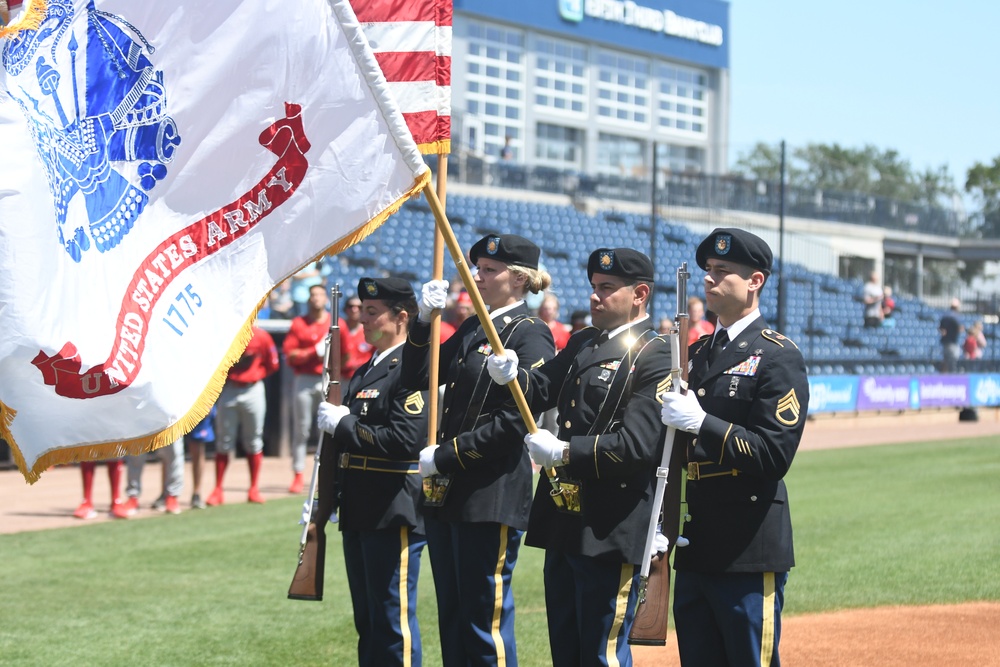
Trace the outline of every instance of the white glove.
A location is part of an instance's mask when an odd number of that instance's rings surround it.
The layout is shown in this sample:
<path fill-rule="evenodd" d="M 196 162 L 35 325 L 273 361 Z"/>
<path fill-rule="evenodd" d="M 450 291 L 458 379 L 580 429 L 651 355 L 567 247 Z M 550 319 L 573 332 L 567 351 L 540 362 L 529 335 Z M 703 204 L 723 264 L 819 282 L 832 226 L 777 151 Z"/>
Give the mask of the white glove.
<path fill-rule="evenodd" d="M 677 392 L 667 392 L 662 395 L 663 403 L 661 411 L 661 420 L 665 424 L 687 432 L 696 434 L 699 432 L 706 415 L 693 391 L 685 394 Z"/>
<path fill-rule="evenodd" d="M 518 367 L 518 357 L 514 351 L 507 349 L 502 357 L 491 353 L 487 360 L 487 369 L 490 376 L 495 383 L 505 385 L 517 377 Z"/>
<path fill-rule="evenodd" d="M 327 339 L 323 338 L 316 344 L 314 349 L 316 353 L 321 359 L 325 359 L 327 347 Z"/>
<path fill-rule="evenodd" d="M 320 403 L 317 414 L 317 424 L 320 429 L 332 435 L 335 431 L 341 419 L 351 413 L 347 406 L 337 405 L 324 401 Z"/>
<path fill-rule="evenodd" d="M 653 558 L 668 551 L 669 547 L 669 540 L 663 533 L 658 530 L 654 537 L 651 550 L 649 557 Z"/>
<path fill-rule="evenodd" d="M 436 475 L 438 472 L 434 458 L 434 454 L 440 445 L 430 445 L 421 450 L 419 457 L 419 474 L 424 478 Z"/>
<path fill-rule="evenodd" d="M 419 319 L 426 322 L 430 321 L 431 312 L 436 309 L 444 309 L 446 305 L 449 287 L 449 283 L 444 280 L 432 280 L 422 285 L 418 307 L 419 311 Z"/>
<path fill-rule="evenodd" d="M 562 464 L 563 449 L 569 444 L 560 440 L 552 433 L 545 429 L 539 429 L 535 434 L 529 433 L 525 436 L 524 441 L 528 447 L 529 455 L 534 463 L 544 468 L 551 468 Z"/>
<path fill-rule="evenodd" d="M 311 512 L 313 504 L 308 498 L 304 503 L 302 511 L 302 515 L 299 522 L 299 525 L 306 525 L 310 522 L 311 516 Z M 329 521 L 331 523 L 337 523 L 339 519 L 336 512 L 332 512 Z"/>

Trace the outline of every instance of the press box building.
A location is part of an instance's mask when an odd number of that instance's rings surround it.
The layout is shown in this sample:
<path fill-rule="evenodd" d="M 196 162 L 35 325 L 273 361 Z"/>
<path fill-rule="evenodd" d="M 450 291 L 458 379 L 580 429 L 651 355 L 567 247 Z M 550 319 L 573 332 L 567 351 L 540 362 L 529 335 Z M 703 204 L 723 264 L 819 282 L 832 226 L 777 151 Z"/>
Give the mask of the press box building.
<path fill-rule="evenodd" d="M 659 168 L 680 172 L 725 173 L 727 164 L 729 96 L 729 4 L 720 0 L 454 0 L 452 80 L 453 138 L 459 148 L 499 158 L 507 136 L 517 164 L 623 177 L 648 178 L 655 143 Z"/>

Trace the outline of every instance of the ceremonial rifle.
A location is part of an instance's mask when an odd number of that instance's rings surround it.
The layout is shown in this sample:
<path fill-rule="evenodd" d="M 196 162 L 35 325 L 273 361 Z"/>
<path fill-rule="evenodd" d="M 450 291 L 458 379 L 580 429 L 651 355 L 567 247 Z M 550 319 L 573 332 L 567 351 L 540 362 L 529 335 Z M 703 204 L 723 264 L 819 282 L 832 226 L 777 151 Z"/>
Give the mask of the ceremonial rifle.
<path fill-rule="evenodd" d="M 326 543 L 325 528 L 337 508 L 336 469 L 336 454 L 331 435 L 320 429 L 314 460 L 314 466 L 308 495 L 303 510 L 304 527 L 301 535 L 298 562 L 288 593 L 288 599 L 321 601 L 323 597 Z M 324 370 L 324 381 L 326 385 L 326 401 L 338 405 L 342 403 L 340 378 L 341 370 L 341 355 L 339 317 L 339 298 L 341 294 L 339 284 L 331 287 L 331 326 L 328 334 Z"/>
<path fill-rule="evenodd" d="M 637 608 L 628 639 L 629 644 L 665 646 L 669 612 L 670 573 L 669 558 L 680 531 L 679 523 L 681 472 L 685 452 L 682 447 L 675 447 L 676 429 L 672 426 L 667 428 L 661 461 L 656 471 L 656 484 L 652 510 L 645 542 L 644 560 L 640 570 L 640 585 Z M 690 276 L 686 261 L 677 271 L 677 305 L 674 325 L 669 334 L 671 350 L 671 384 L 668 391 L 681 391 L 682 382 L 687 380 L 687 346 L 689 322 L 687 310 L 687 281 Z M 669 541 L 668 551 L 650 558 L 655 535 L 660 529 Z"/>

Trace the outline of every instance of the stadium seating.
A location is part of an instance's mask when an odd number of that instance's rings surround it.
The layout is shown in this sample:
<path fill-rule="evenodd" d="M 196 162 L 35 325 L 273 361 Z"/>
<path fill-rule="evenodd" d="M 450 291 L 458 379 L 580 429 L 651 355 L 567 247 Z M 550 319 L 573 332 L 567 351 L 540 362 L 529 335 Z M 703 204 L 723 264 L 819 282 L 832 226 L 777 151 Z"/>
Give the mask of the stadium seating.
<path fill-rule="evenodd" d="M 904 374 L 933 372 L 940 353 L 936 324 L 943 313 L 914 298 L 898 297 L 893 326 L 871 329 L 862 328 L 861 282 L 814 272 L 791 262 L 784 269 L 787 286 L 785 334 L 801 348 L 812 373 Z M 476 196 L 450 195 L 447 201 L 448 216 L 460 245 L 465 249 L 490 232 L 518 233 L 531 239 L 542 248 L 542 263 L 553 279 L 553 289 L 560 298 L 564 320 L 572 310 L 587 309 L 590 291 L 585 271 L 588 254 L 598 246 L 626 246 L 649 251 L 650 216 L 611 211 L 588 215 L 568 206 Z M 341 282 L 349 294 L 361 276 L 393 274 L 410 279 L 416 287 L 431 276 L 434 219 L 425 201 L 414 198 L 367 239 L 331 259 L 331 277 Z M 659 280 L 654 291 L 653 312 L 656 318 L 674 314 L 677 266 L 686 261 L 691 275 L 688 293 L 700 295 L 704 273 L 694 265 L 695 248 L 702 236 L 678 221 L 658 219 L 655 249 Z M 762 312 L 777 325 L 777 285 L 780 277 L 774 276 L 762 295 Z"/>

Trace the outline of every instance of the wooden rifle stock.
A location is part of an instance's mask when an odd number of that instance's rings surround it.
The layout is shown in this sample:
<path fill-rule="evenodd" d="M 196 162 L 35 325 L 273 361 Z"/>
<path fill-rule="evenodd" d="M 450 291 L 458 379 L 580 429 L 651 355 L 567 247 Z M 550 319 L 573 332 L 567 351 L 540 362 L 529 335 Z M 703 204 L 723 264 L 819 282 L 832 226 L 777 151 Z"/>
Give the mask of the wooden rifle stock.
<path fill-rule="evenodd" d="M 647 576 L 641 579 L 641 587 L 638 604 L 628 639 L 629 645 L 665 646 L 669 616 L 670 572 L 669 559 L 680 533 L 680 515 L 682 472 L 685 462 L 685 447 L 674 446 L 677 435 L 675 429 L 669 427 L 664 447 L 669 447 L 666 475 L 661 477 L 658 469 L 657 486 L 663 485 L 658 494 L 662 499 L 661 503 L 653 508 L 653 517 L 660 517 L 662 532 L 670 542 L 667 551 L 652 558 Z M 677 336 L 679 344 L 671 349 L 678 359 L 672 362 L 673 369 L 679 369 L 680 379 L 686 382 L 688 363 L 688 341 L 689 321 L 687 311 L 687 264 L 685 263 L 677 270 L 677 307 L 675 319 L 675 330 L 670 336 Z"/>
<path fill-rule="evenodd" d="M 337 495 L 336 482 L 337 458 L 332 436 L 321 429 L 316 450 L 314 466 L 309 494 L 311 501 L 310 519 L 303 532 L 300 544 L 298 563 L 288 593 L 288 599 L 321 601 L 323 597 L 326 547 L 326 526 L 333 514 L 337 509 Z M 342 403 L 340 376 L 341 372 L 341 353 L 339 323 L 339 298 L 341 294 L 339 284 L 331 287 L 331 325 L 327 340 L 325 372 L 326 378 L 326 401 L 338 405 Z"/>

